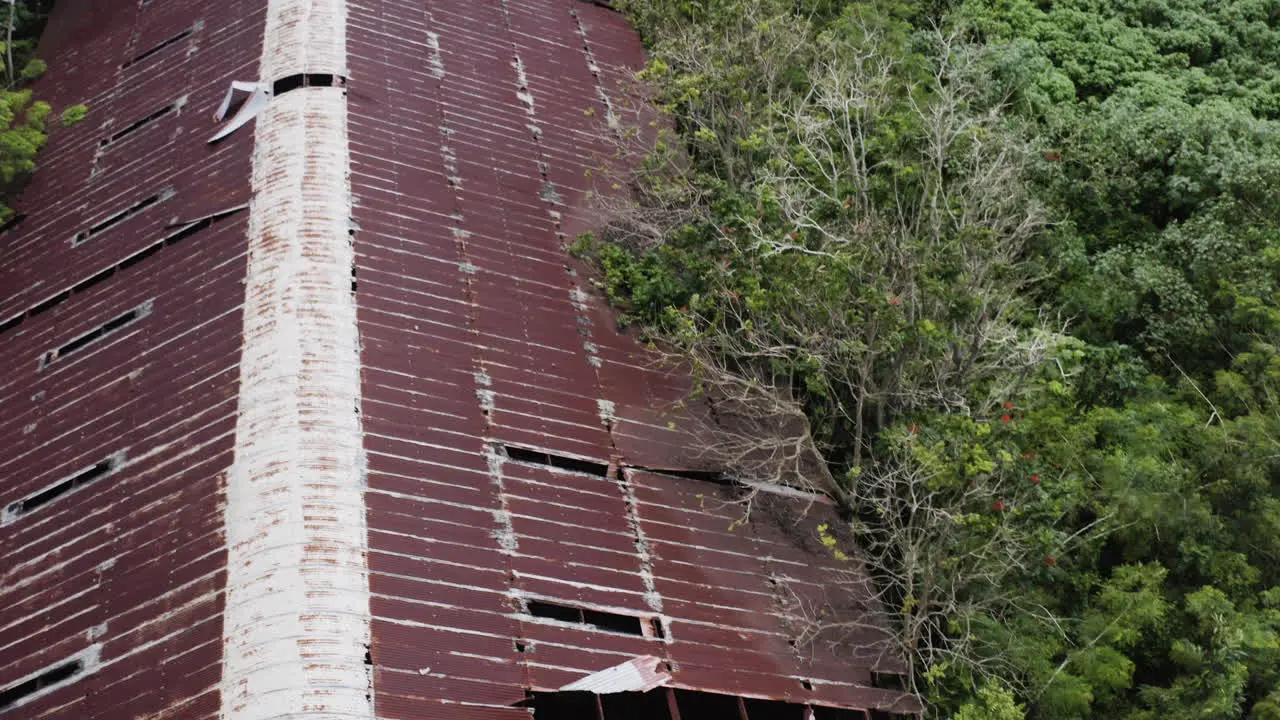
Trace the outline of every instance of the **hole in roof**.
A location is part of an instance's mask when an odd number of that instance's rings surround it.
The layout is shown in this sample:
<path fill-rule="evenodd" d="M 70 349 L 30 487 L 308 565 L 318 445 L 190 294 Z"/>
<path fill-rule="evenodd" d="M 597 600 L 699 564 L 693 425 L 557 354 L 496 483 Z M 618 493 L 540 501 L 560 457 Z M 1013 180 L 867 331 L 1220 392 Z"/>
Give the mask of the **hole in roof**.
<path fill-rule="evenodd" d="M 739 700 L 737 696 L 716 694 L 678 689 L 674 691 L 677 705 L 681 718 L 690 718 L 690 720 L 700 720 L 704 718 L 708 720 L 736 720 L 740 719 Z"/>
<path fill-rule="evenodd" d="M 51 687 L 66 683 L 84 671 L 84 663 L 80 660 L 75 660 L 55 666 L 31 678 L 11 686 L 0 691 L 0 712 L 7 710 L 25 699 Z"/>
<path fill-rule="evenodd" d="M 108 137 L 101 140 L 99 145 L 104 148 L 123 139 L 129 135 L 166 116 L 176 109 L 176 103 L 172 103 L 164 107 L 120 130 Z"/>
<path fill-rule="evenodd" d="M 0 234 L 5 233 L 16 228 L 27 216 L 22 213 L 16 213 L 10 217 L 0 225 Z"/>
<path fill-rule="evenodd" d="M 590 626 L 596 629 L 630 635 L 644 636 L 643 620 L 639 617 L 590 609 L 574 607 L 546 601 L 531 600 L 526 603 L 527 613 L 531 616 Z"/>
<path fill-rule="evenodd" d="M 873 686 L 880 689 L 900 691 L 905 691 L 905 680 L 902 675 L 896 673 L 877 671 L 872 671 L 872 682 Z"/>
<path fill-rule="evenodd" d="M 751 720 L 806 720 L 806 709 L 804 705 L 790 704 L 782 701 L 751 698 L 743 698 L 747 718 Z"/>
<path fill-rule="evenodd" d="M 123 462 L 123 453 L 117 453 L 54 484 L 10 505 L 5 509 L 2 524 L 6 524 L 28 514 L 37 509 L 109 475 L 119 468 Z"/>
<path fill-rule="evenodd" d="M 574 623 L 583 623 L 582 609 L 541 601 L 528 601 L 527 606 L 528 615 Z"/>
<path fill-rule="evenodd" d="M 148 316 L 151 311 L 151 300 L 115 317 L 96 328 L 85 333 L 65 344 L 53 350 L 46 352 L 42 357 L 40 370 L 55 362 L 73 354 L 125 327 Z"/>
<path fill-rule="evenodd" d="M 278 96 L 303 87 L 332 87 L 345 85 L 345 78 L 339 75 L 319 73 L 301 73 L 280 78 L 272 83 L 272 94 Z"/>
<path fill-rule="evenodd" d="M 121 64 L 121 69 L 126 69 L 133 65 L 146 60 L 166 48 L 185 39 L 194 33 L 194 28 L 189 28 L 163 41 L 140 54 Z"/>
<path fill-rule="evenodd" d="M 604 477 L 608 475 L 608 464 L 552 454 L 544 451 L 536 450 L 504 444 L 503 448 L 508 459 L 516 462 L 554 467 L 559 469 Z"/>
<path fill-rule="evenodd" d="M 128 268 L 153 255 L 163 248 L 177 243 L 209 227 L 215 222 L 231 213 L 219 213 L 190 224 L 160 241 L 129 256 L 118 263 L 73 286 L 71 290 L 65 291 L 39 303 L 25 312 L 8 319 L 0 324 L 0 333 L 13 329 L 25 320 L 50 310 L 68 299 L 75 294 L 83 292 L 113 276 L 116 271 Z"/>
<path fill-rule="evenodd" d="M 518 704 L 533 709 L 536 720 L 601 720 L 600 697 L 591 692 L 540 692 L 530 691 L 527 699 Z"/>
<path fill-rule="evenodd" d="M 642 693 L 638 692 L 625 692 L 602 694 L 600 697 L 604 720 L 667 720 L 670 716 L 666 693 L 659 691 Z M 682 716 L 682 720 L 700 720 L 695 717 Z M 719 720 L 713 717 L 705 720 Z M 739 720 L 735 717 L 730 720 Z"/>
<path fill-rule="evenodd" d="M 72 247 L 79 247 L 94 237 L 103 233 L 130 218 L 144 211 L 158 203 L 172 196 L 172 191 L 164 190 L 142 200 L 111 215 L 89 227 L 77 233 L 72 240 Z"/>
<path fill-rule="evenodd" d="M 583 619 L 586 624 L 594 626 L 598 628 L 620 633 L 643 636 L 644 634 L 642 620 L 637 617 L 587 609 L 583 609 Z"/>
<path fill-rule="evenodd" d="M 689 469 L 671 469 L 651 468 L 631 465 L 630 469 L 654 474 L 720 484 L 733 484 L 724 472 L 716 471 Z"/>

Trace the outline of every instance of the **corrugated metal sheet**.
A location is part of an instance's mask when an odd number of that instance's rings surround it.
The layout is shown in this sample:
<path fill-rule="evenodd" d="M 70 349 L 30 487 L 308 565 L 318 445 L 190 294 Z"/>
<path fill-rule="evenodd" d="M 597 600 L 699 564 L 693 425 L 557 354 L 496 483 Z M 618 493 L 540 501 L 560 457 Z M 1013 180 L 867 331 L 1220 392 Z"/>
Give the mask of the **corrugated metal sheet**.
<path fill-rule="evenodd" d="M 620 15 L 574 0 L 278 0 L 291 8 L 269 32 L 264 3 L 62 3 L 46 40 L 51 69 L 39 90 L 58 106 L 87 101 L 90 120 L 56 134 L 22 205 L 28 217 L 0 239 L 0 395 L 9 445 L 0 462 L 0 507 L 27 502 L 108 458 L 125 458 L 102 479 L 0 523 L 0 689 L 71 657 L 92 657 L 90 672 L 5 716 L 66 718 L 267 716 L 296 711 L 297 691 L 333 677 L 346 695 L 320 700 L 306 712 L 368 714 L 368 693 L 379 718 L 530 718 L 529 693 L 549 693 L 638 660 L 689 703 L 716 693 L 736 708 L 856 708 L 910 709 L 900 694 L 872 687 L 872 669 L 892 664 L 874 653 L 874 634 L 808 637 L 805 619 L 858 613 L 857 598 L 829 581 L 850 572 L 814 542 L 814 528 L 830 508 L 778 497 L 744 523 L 732 487 L 637 467 L 692 468 L 698 456 L 669 407 L 688 392 L 687 377 L 658 367 L 614 322 L 562 246 L 595 223 L 586 194 L 620 76 L 643 61 L 639 43 Z M 335 84 L 274 97 L 259 122 L 210 145 L 211 115 L 232 81 L 274 81 L 296 73 L 327 73 Z M 275 654 L 298 675 L 254 684 L 255 652 L 284 640 L 286 625 L 253 622 L 279 606 L 253 597 L 261 566 L 288 570 L 265 593 L 295 588 L 299 613 L 322 610 L 296 633 L 318 653 Z M 239 442 L 240 460 L 271 444 L 285 466 L 263 454 L 231 504 L 236 603 L 223 623 L 227 559 L 221 491 Z M 254 494 L 276 475 L 292 477 L 281 493 L 315 485 L 274 523 Z M 249 158 L 257 137 L 260 156 L 255 213 L 228 212 L 250 201 Z M 107 333 L 102 325 L 144 302 L 151 312 Z M 277 707 L 255 695 L 278 685 L 293 699 Z M 298 574 L 317 564 L 335 569 L 314 587 Z M 298 558 L 272 560 L 291 540 L 304 539 Z M 332 175 L 349 153 L 350 191 Z M 356 487 L 362 452 L 367 459 L 363 508 Z M 241 397 L 257 401 L 236 428 Z M 359 369 L 342 359 L 355 345 L 361 348 Z M 309 362 L 291 364 L 294 336 Z M 285 281 L 280 265 L 309 269 Z M 245 328 L 252 361 L 240 367 Z M 277 194 L 282 215 L 262 212 Z M 247 282 L 254 313 L 242 313 Z"/>
<path fill-rule="evenodd" d="M 83 101 L 91 108 L 88 119 L 68 129 L 51 122 L 52 140 L 18 208 L 28 216 L 0 240 L 0 422 L 5 451 L 0 456 L 0 505 L 6 506 L 121 451 L 126 463 L 108 477 L 61 496 L 0 527 L 0 687 L 91 647 L 101 646 L 95 666 L 84 678 L 5 713 L 8 718 L 203 718 L 217 715 L 224 563 L 220 498 L 223 474 L 230 464 L 235 420 L 246 228 L 243 212 L 192 228 L 181 224 L 247 201 L 250 137 L 234 138 L 216 148 L 192 141 L 205 135 L 225 84 L 242 73 L 255 73 L 264 17 L 260 3 L 103 1 L 59 4 L 42 47 L 50 68 L 35 90 L 57 110 Z M 152 313 L 40 369 L 41 354 L 66 343 L 149 300 Z M 158 200 L 76 243 L 74 237 L 151 198 Z"/>
<path fill-rule="evenodd" d="M 857 708 L 889 707 L 902 696 L 873 687 L 867 636 L 795 647 L 801 606 L 831 609 L 851 604 L 825 583 L 833 573 L 848 572 L 812 541 L 822 508 L 781 525 L 761 517 L 741 526 L 741 512 L 713 482 L 634 471 L 598 476 L 513 460 L 500 448 L 509 445 L 594 461 L 598 466 L 690 467 L 697 457 L 677 419 L 663 413 L 687 392 L 687 379 L 658 368 L 631 337 L 616 333 L 610 311 L 588 293 L 583 271 L 566 257 L 564 242 L 593 225 L 588 174 L 605 152 L 600 125 L 622 74 L 643 62 L 638 39 L 616 12 L 571 0 L 352 0 L 350 18 L 351 132 L 369 488 L 370 561 L 378 715 L 382 718 L 528 718 L 520 704 L 529 688 L 547 692 L 645 655 L 669 662 L 673 687 Z M 662 621 L 666 637 L 631 635 L 526 615 L 521 608 L 531 599 Z"/>
<path fill-rule="evenodd" d="M 567 692 L 580 691 L 604 694 L 631 692 L 647 692 L 667 684 L 671 679 L 670 674 L 659 669 L 662 665 L 662 659 L 654 656 L 641 656 L 597 672 L 563 686 L 558 690 Z"/>

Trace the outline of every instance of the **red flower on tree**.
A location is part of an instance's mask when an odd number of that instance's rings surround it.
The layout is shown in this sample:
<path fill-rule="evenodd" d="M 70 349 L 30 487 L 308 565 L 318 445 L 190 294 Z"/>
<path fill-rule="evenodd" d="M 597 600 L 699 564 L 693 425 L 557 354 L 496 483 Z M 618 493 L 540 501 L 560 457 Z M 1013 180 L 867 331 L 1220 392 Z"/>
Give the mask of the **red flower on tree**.
<path fill-rule="evenodd" d="M 1007 508 L 1002 498 L 994 503 L 993 502 L 992 509 L 998 512 L 1004 511 Z"/>
<path fill-rule="evenodd" d="M 888 303 L 892 305 L 897 306 L 901 305 L 901 300 L 898 298 L 890 295 L 887 299 Z"/>
<path fill-rule="evenodd" d="M 1030 478 L 1031 482 L 1036 485 L 1040 484 L 1040 476 L 1038 475 L 1034 475 L 1034 474 L 1030 476 Z"/>
<path fill-rule="evenodd" d="M 1010 415 L 1006 414 L 1002 415 L 1000 419 L 1002 423 L 1008 424 L 1007 423 L 1011 422 L 1012 418 Z"/>
<path fill-rule="evenodd" d="M 1056 565 L 1056 558 L 1052 556 L 1045 556 L 1044 565 L 1047 567 Z"/>
<path fill-rule="evenodd" d="M 1010 409 L 1014 408 L 1014 403 L 1010 401 L 1005 401 L 1002 406 L 1006 409 Z"/>

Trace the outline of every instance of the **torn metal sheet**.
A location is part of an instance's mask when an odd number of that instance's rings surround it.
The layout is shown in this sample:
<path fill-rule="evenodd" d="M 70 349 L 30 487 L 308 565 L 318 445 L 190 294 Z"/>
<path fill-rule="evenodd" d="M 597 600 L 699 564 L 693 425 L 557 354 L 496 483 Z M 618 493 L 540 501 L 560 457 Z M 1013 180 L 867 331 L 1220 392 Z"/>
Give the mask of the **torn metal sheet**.
<path fill-rule="evenodd" d="M 645 692 L 667 685 L 673 679 L 669 673 L 658 669 L 663 661 L 659 657 L 645 655 L 597 672 L 560 687 L 560 691 L 581 691 L 605 694 L 628 692 Z"/>
<path fill-rule="evenodd" d="M 249 97 L 244 102 L 233 118 L 208 140 L 208 143 L 214 143 L 239 129 L 259 114 L 268 105 L 272 92 L 270 83 L 237 81 L 233 81 L 227 91 L 221 104 L 214 114 L 215 120 L 221 122 L 226 116 L 237 92 L 249 93 Z"/>

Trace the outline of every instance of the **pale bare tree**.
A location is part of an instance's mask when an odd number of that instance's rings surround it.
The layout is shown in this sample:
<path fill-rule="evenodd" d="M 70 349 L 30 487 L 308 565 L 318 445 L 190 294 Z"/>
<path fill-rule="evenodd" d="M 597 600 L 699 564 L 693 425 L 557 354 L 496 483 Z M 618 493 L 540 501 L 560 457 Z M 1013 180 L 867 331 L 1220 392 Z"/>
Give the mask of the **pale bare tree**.
<path fill-rule="evenodd" d="M 997 648 L 977 647 L 968 623 L 1015 613 L 1042 620 L 1048 631 L 1065 635 L 1051 610 L 1007 591 L 1009 580 L 1044 561 L 1012 519 L 1032 488 L 1025 481 L 994 470 L 959 488 L 943 485 L 903 437 L 886 444 L 884 434 L 913 413 L 938 412 L 994 421 L 1028 378 L 1049 368 L 1065 337 L 1061 322 L 1027 307 L 1024 290 L 1035 280 L 1021 259 L 1047 218 L 1030 190 L 1028 175 L 1039 153 L 1005 111 L 1004 98 L 992 96 L 980 48 L 942 30 L 929 33 L 925 79 L 903 87 L 907 73 L 877 26 L 854 24 L 846 32 L 815 35 L 809 25 L 772 0 L 745 0 L 741 24 L 727 37 L 688 24 L 661 45 L 660 60 L 691 77 L 721 78 L 752 61 L 747 92 L 705 92 L 680 99 L 681 133 L 672 132 L 667 120 L 648 114 L 644 126 L 618 132 L 615 168 L 629 168 L 629 194 L 600 202 L 610 219 L 605 238 L 640 252 L 661 246 L 677 228 L 715 218 L 687 150 L 690 142 L 728 185 L 760 199 L 758 209 L 717 230 L 726 254 L 758 273 L 765 262 L 794 258 L 812 270 L 810 285 L 796 284 L 793 298 L 772 297 L 767 318 L 735 296 L 732 267 L 705 280 L 717 300 L 709 311 L 692 308 L 681 313 L 687 330 L 667 333 L 669 358 L 692 367 L 699 398 L 711 408 L 697 431 L 707 457 L 743 480 L 804 487 L 825 492 L 850 510 L 850 596 L 873 598 L 862 612 L 810 617 L 807 634 L 816 640 L 836 632 L 880 631 L 888 653 L 905 661 L 913 683 L 930 670 L 961 663 L 976 673 L 1010 676 Z M 882 125 L 904 111 L 911 117 L 910 147 L 898 155 L 884 151 Z M 637 107 L 654 99 L 642 77 L 631 95 Z M 793 369 L 798 366 L 823 379 L 822 388 L 806 387 Z M 787 75 L 805 67 L 804 83 Z"/>

